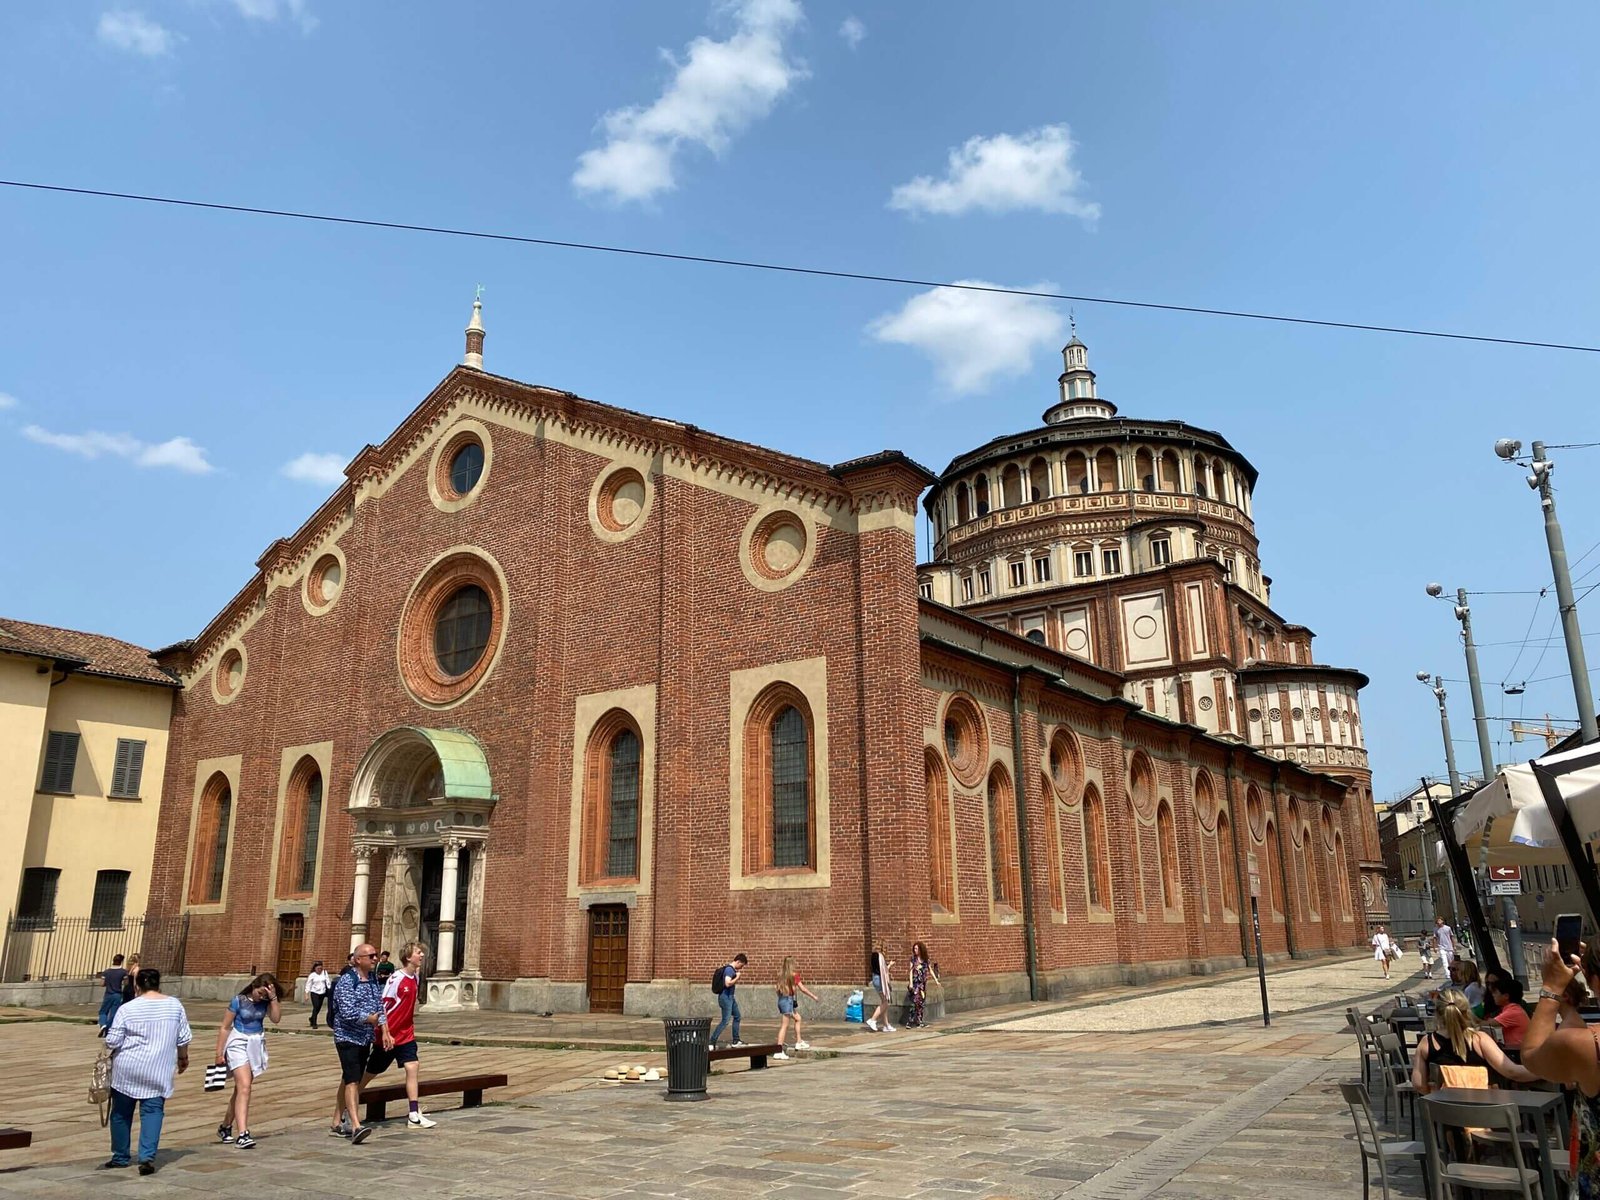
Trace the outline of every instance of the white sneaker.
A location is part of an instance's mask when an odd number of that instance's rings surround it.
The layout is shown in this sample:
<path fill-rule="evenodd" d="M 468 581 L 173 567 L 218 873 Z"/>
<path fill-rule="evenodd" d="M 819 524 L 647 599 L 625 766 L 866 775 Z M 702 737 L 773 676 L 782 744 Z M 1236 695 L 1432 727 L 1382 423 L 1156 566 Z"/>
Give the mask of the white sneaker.
<path fill-rule="evenodd" d="M 890 1024 L 886 1020 L 882 1028 L 886 1032 L 895 1032 L 895 1027 Z"/>
<path fill-rule="evenodd" d="M 811 1049 L 810 1043 L 803 1041 L 797 1041 L 794 1045 L 794 1049 L 797 1051 L 807 1051 Z"/>
<path fill-rule="evenodd" d="M 744 1048 L 748 1045 L 741 1041 L 736 1040 L 731 1044 L 733 1049 Z"/>
<path fill-rule="evenodd" d="M 877 1032 L 879 1028 L 875 1020 L 870 1017 L 866 1019 L 865 1023 L 868 1029 L 872 1031 Z"/>
<path fill-rule="evenodd" d="M 420 1111 L 408 1114 L 407 1123 L 408 1127 L 428 1129 L 436 1127 L 438 1123 L 424 1116 Z"/>
<path fill-rule="evenodd" d="M 787 1061 L 791 1057 L 781 1049 L 780 1051 L 770 1056 L 773 1060 L 780 1060 Z"/>

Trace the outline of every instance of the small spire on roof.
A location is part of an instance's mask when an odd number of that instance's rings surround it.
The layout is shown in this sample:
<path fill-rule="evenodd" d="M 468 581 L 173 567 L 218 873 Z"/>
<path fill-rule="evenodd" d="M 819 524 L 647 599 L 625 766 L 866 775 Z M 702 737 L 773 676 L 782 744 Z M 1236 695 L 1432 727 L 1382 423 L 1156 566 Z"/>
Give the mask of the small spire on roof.
<path fill-rule="evenodd" d="M 464 366 L 483 370 L 483 348 L 485 331 L 481 315 L 482 306 L 481 299 L 483 288 L 481 284 L 476 289 L 471 319 L 465 331 L 466 337 L 466 352 L 462 362 Z"/>

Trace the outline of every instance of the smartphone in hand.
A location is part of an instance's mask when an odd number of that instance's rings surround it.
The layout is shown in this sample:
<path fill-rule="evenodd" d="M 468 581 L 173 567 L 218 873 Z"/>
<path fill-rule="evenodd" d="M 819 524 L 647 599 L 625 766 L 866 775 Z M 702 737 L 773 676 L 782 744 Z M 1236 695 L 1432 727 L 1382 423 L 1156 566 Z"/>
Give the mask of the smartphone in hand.
<path fill-rule="evenodd" d="M 1582 926 L 1581 914 L 1567 913 L 1558 915 L 1555 925 L 1555 933 L 1560 955 L 1564 962 L 1570 963 L 1572 959 L 1580 953 L 1580 945 Z"/>

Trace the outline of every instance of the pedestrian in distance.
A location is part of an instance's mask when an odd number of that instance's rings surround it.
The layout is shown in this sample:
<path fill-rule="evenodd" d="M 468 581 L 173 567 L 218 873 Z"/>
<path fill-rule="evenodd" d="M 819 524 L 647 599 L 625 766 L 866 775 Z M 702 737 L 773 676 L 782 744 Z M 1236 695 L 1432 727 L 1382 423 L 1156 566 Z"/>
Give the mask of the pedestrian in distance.
<path fill-rule="evenodd" d="M 892 1000 L 892 961 L 887 959 L 885 951 L 880 946 L 869 954 L 869 970 L 871 974 L 871 985 L 879 994 L 879 1002 L 873 1013 L 865 1022 L 868 1028 L 876 1032 L 880 1030 L 893 1032 L 895 1028 L 889 1021 L 887 1013 Z M 879 1018 L 883 1021 L 880 1027 Z"/>
<path fill-rule="evenodd" d="M 352 1144 L 361 1144 L 371 1135 L 371 1128 L 360 1123 L 358 1111 L 359 1089 L 365 1076 L 370 1050 L 375 1041 L 391 1050 L 394 1044 L 385 1021 L 382 992 L 374 971 L 378 953 L 370 944 L 362 943 L 351 953 L 352 969 L 341 973 L 334 985 L 330 1019 L 341 1075 L 334 1105 L 330 1135 L 349 1138 Z"/>
<path fill-rule="evenodd" d="M 247 1150 L 257 1145 L 249 1130 L 249 1107 L 254 1080 L 266 1071 L 268 1060 L 264 1032 L 265 1020 L 278 1024 L 281 1018 L 280 985 L 274 974 L 264 972 L 253 979 L 231 999 L 217 1038 L 216 1062 L 225 1065 L 234 1083 L 234 1092 L 217 1133 L 219 1141 Z"/>
<path fill-rule="evenodd" d="M 318 1019 L 333 981 L 325 969 L 322 960 L 317 960 L 312 965 L 306 981 L 306 993 L 312 1007 L 309 1019 L 310 1028 L 318 1028 Z"/>
<path fill-rule="evenodd" d="M 106 1044 L 111 1053 L 111 1097 L 109 1123 L 112 1156 L 101 1169 L 122 1169 L 131 1165 L 130 1146 L 133 1117 L 136 1107 L 139 1113 L 138 1171 L 142 1175 L 154 1174 L 166 1099 L 173 1094 L 175 1077 L 187 1070 L 192 1033 L 181 1001 L 160 992 L 161 972 L 151 968 L 140 970 L 134 978 L 137 996 L 119 1008 L 107 1033 Z"/>
<path fill-rule="evenodd" d="M 1436 915 L 1434 936 L 1438 952 L 1439 961 L 1444 973 L 1448 975 L 1451 963 L 1457 954 L 1454 930 L 1445 920 L 1442 915 Z"/>
<path fill-rule="evenodd" d="M 711 1036 L 710 1045 L 714 1050 L 718 1040 L 731 1021 L 732 1045 L 737 1048 L 745 1045 L 740 1038 L 741 1013 L 736 996 L 736 986 L 749 961 L 746 955 L 741 952 L 713 973 L 712 989 L 718 998 L 721 1020 Z"/>
<path fill-rule="evenodd" d="M 820 997 L 805 987 L 793 956 L 786 956 L 783 960 L 776 988 L 777 1005 L 780 1018 L 778 1037 L 780 1049 L 774 1058 L 785 1059 L 789 1057 L 785 1050 L 788 1025 L 793 1021 L 795 1040 L 794 1046 L 797 1051 L 810 1050 L 810 1044 L 804 1040 L 801 1030 L 802 1019 L 799 1007 L 799 996 L 804 995 L 818 1002 Z"/>
<path fill-rule="evenodd" d="M 1378 925 L 1369 943 L 1374 947 L 1374 958 L 1380 965 L 1383 977 L 1386 981 L 1390 976 L 1390 964 L 1395 955 L 1396 948 L 1392 940 L 1385 930 L 1384 926 Z"/>
<path fill-rule="evenodd" d="M 390 951 L 382 949 L 375 971 L 377 979 L 380 985 L 386 985 L 390 977 L 396 970 L 396 964 L 392 961 Z"/>
<path fill-rule="evenodd" d="M 1435 951 L 1434 938 L 1426 935 L 1420 939 L 1418 950 L 1422 968 L 1421 973 L 1422 977 L 1429 979 L 1433 978 Z"/>
<path fill-rule="evenodd" d="M 113 956 L 111 966 L 100 973 L 104 991 L 98 1015 L 99 1036 L 104 1037 L 117 1010 L 123 1002 L 123 986 L 129 972 L 124 968 L 124 955 L 119 953 Z"/>
<path fill-rule="evenodd" d="M 137 994 L 136 979 L 138 973 L 141 968 L 141 956 L 136 953 L 128 957 L 124 965 L 127 974 L 123 977 L 121 996 L 124 1004 L 134 999 Z"/>
<path fill-rule="evenodd" d="M 420 942 L 411 941 L 402 946 L 398 968 L 392 972 L 384 986 L 382 999 L 388 1038 L 371 1049 L 361 1086 L 364 1090 L 371 1079 L 384 1073 L 392 1063 L 399 1063 L 403 1070 L 408 1101 L 407 1128 L 433 1128 L 438 1124 L 420 1111 L 418 1092 L 419 1063 L 414 1021 L 419 989 L 419 976 L 427 952 Z"/>
<path fill-rule="evenodd" d="M 925 1014 L 926 991 L 929 981 L 939 983 L 937 969 L 930 959 L 926 944 L 919 940 L 913 944 L 908 979 L 908 1004 L 905 1025 L 919 1027 L 927 1025 Z"/>

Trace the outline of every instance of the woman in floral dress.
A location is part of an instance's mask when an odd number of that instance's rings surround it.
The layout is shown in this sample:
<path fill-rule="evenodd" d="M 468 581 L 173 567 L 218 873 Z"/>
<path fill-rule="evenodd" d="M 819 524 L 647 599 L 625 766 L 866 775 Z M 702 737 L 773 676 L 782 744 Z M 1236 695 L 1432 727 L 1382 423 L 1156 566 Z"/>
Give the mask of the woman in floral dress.
<path fill-rule="evenodd" d="M 917 940 L 912 948 L 909 974 L 907 1026 L 922 1026 L 926 1024 L 924 1016 L 927 984 L 931 978 L 935 982 L 939 981 L 933 969 L 925 943 Z"/>

